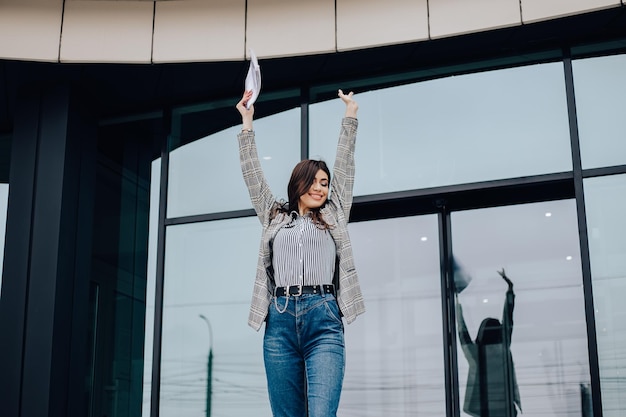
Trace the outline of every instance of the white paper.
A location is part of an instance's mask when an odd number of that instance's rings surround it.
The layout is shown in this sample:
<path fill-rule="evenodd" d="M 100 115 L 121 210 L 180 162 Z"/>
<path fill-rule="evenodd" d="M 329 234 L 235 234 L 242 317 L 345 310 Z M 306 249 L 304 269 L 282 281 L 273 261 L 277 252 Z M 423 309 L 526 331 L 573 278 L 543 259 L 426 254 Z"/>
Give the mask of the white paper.
<path fill-rule="evenodd" d="M 256 56 L 252 50 L 250 50 L 250 66 L 246 77 L 245 84 L 245 91 L 252 91 L 252 96 L 248 101 L 246 106 L 248 110 L 253 104 L 256 100 L 260 92 L 261 86 L 261 76 L 260 67 L 257 60 Z"/>

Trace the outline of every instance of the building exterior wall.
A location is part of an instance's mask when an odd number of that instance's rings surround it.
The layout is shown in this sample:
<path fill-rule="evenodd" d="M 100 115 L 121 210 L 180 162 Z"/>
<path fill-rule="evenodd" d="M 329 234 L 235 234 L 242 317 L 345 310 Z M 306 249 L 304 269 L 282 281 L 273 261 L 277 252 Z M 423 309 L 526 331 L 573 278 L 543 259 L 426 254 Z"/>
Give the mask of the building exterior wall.
<path fill-rule="evenodd" d="M 150 1 L 78 0 L 1 0 L 0 9 L 0 58 L 7 59 L 70 63 L 77 62 L 154 63 L 243 60 L 252 48 L 259 58 L 307 55 L 421 41 L 514 26 L 599 10 L 623 6 L 625 2 L 617 0 L 447 0 L 391 1 L 323 0 L 313 2 L 286 0 L 211 0 Z"/>
<path fill-rule="evenodd" d="M 359 152 L 369 148 L 370 162 L 363 165 L 389 183 L 393 176 L 387 173 L 381 148 L 400 180 L 424 178 L 417 165 L 427 173 L 441 172 L 426 163 L 414 163 L 417 155 L 425 155 L 424 127 L 436 117 L 416 117 L 411 105 L 420 104 L 420 109 L 438 109 L 443 118 L 429 137 L 457 125 L 463 132 L 455 154 L 442 139 L 430 150 L 446 175 L 469 166 L 459 179 L 439 183 L 413 183 L 397 188 L 370 189 L 356 194 L 356 233 L 366 242 L 377 221 L 427 216 L 435 234 L 445 223 L 436 219 L 476 208 L 566 199 L 574 221 L 567 230 L 582 243 L 582 285 L 577 274 L 574 297 L 566 298 L 578 320 L 572 325 L 565 308 L 536 322 L 576 330 L 575 351 L 581 357 L 570 382 L 580 392 L 549 392 L 547 399 L 581 402 L 573 415 L 590 416 L 588 398 L 593 397 L 595 416 L 615 417 L 623 408 L 623 363 L 614 352 L 623 351 L 623 196 L 625 169 L 620 112 L 624 96 L 615 74 L 622 74 L 626 30 L 620 29 L 600 41 L 614 41 L 613 46 L 590 46 L 596 33 L 572 22 L 591 21 L 600 15 L 624 15 L 624 0 L 0 0 L 0 143 L 25 143 L 20 127 L 34 130 L 43 117 L 30 109 L 17 108 L 14 96 L 24 100 L 23 90 L 39 89 L 42 97 L 28 100 L 34 106 L 41 101 L 55 111 L 63 102 L 44 92 L 67 78 L 80 83 L 61 83 L 69 94 L 85 88 L 97 92 L 80 98 L 64 116 L 45 117 L 53 127 L 85 110 L 91 114 L 86 129 L 98 131 L 88 160 L 68 146 L 67 162 L 61 145 L 43 151 L 12 152 L 15 170 L 39 156 L 42 167 L 54 163 L 95 168 L 95 186 L 62 196 L 79 204 L 89 196 L 96 208 L 84 208 L 83 215 L 97 219 L 91 231 L 91 221 L 75 218 L 71 207 L 58 214 L 71 225 L 62 227 L 51 238 L 73 236 L 72 227 L 93 233 L 93 255 L 86 244 L 71 252 L 44 245 L 51 236 L 33 235 L 40 259 L 15 243 L 28 234 L 24 230 L 57 218 L 40 215 L 35 220 L 15 208 L 19 195 L 36 191 L 35 186 L 11 179 L 13 211 L 8 220 L 7 249 L 20 250 L 40 275 L 7 273 L 6 255 L 0 333 L 16 342 L 0 347 L 0 401 L 7 416 L 125 415 L 179 416 L 188 405 L 168 395 L 172 386 L 185 393 L 197 387 L 196 409 L 203 409 L 212 373 L 205 375 L 205 322 L 199 318 L 221 317 L 209 325 L 210 341 L 236 339 L 240 330 L 252 348 L 262 339 L 239 323 L 228 291 L 217 291 L 221 277 L 232 273 L 232 246 L 219 239 L 224 223 L 238 236 L 243 228 L 255 237 L 246 191 L 240 191 L 242 206 L 197 209 L 184 198 L 194 179 L 198 187 L 187 194 L 193 203 L 204 197 L 206 184 L 211 184 L 211 201 L 231 204 L 237 199 L 212 198 L 216 195 L 231 195 L 235 187 L 216 193 L 218 187 L 206 178 L 231 178 L 242 187 L 236 155 L 216 146 L 232 144 L 238 122 L 231 95 L 238 94 L 247 67 L 245 60 L 253 49 L 267 70 L 262 105 L 255 125 L 274 145 L 289 139 L 289 165 L 305 156 L 331 155 L 320 138 L 332 138 L 334 133 L 320 134 L 328 125 L 317 116 L 338 86 L 356 89 L 363 105 Z M 202 236 L 226 253 L 206 256 L 206 244 L 190 246 L 199 249 L 197 259 L 211 261 L 205 268 L 189 268 L 189 261 L 181 256 L 185 268 L 172 267 L 177 246 L 188 249 L 187 233 L 209 230 Z M 523 91 L 533 115 L 523 120 L 515 105 L 525 102 L 510 90 L 494 88 L 494 79 L 536 64 L 549 70 L 548 78 L 526 74 L 508 83 Z M 371 303 L 362 335 L 372 335 L 371 347 L 392 330 L 380 317 L 390 318 L 388 305 Z M 186 361 L 198 346 L 201 378 L 180 386 L 177 375 L 181 364 L 169 360 L 174 353 Z M 93 267 L 70 282 L 64 269 L 48 279 L 49 269 L 38 260 L 49 255 L 81 268 Z M 519 297 L 515 341 L 538 347 L 520 312 L 538 300 L 533 296 L 530 303 Z M 346 390 L 351 402 L 363 405 L 363 398 L 384 405 L 404 396 L 381 391 L 380 398 L 364 389 Z M 436 386 L 440 410 L 460 399 L 454 381 Z M 525 169 L 503 177 L 471 177 L 486 170 L 493 173 L 487 162 Z M 74 146 L 87 143 L 81 130 L 45 134 L 45 139 L 66 140 Z M 429 259 L 437 280 L 451 253 L 436 247 Z M 167 308 L 178 293 L 177 312 L 191 312 L 173 332 Z M 216 390 L 213 408 L 229 408 L 230 395 L 238 405 L 243 395 Z M 217 168 L 225 160 L 232 174 L 222 168 L 214 175 L 199 175 L 190 161 Z M 437 358 L 437 377 L 454 375 L 451 358 Z M 41 314 L 35 301 L 30 306 L 14 295 L 54 304 L 53 315 Z M 536 374 L 519 374 L 522 388 L 540 391 L 544 386 L 531 383 Z M 226 273 L 207 281 L 205 272 L 223 260 Z M 181 145 L 211 143 L 208 153 L 192 152 Z M 183 284 L 196 273 L 210 291 Z M 476 113 L 489 107 L 477 104 L 479 96 L 496 108 L 483 119 Z M 545 147 L 557 140 L 565 166 Z M 401 338 L 412 325 L 389 319 Z M 185 328 L 193 341 L 176 350 L 170 347 L 185 341 L 177 332 Z M 404 339 L 394 346 L 403 351 L 422 337 Z M 152 258 L 147 255 L 148 215 L 151 217 Z M 407 415 L 413 415 L 413 391 L 404 397 Z M 429 312 L 416 317 L 439 317 L 440 297 Z M 438 207 L 442 195 L 465 205 Z M 217 310 L 196 310 L 214 295 Z M 438 84 L 473 79 L 462 89 Z M 245 262 L 237 262 L 239 279 L 248 279 Z M 261 365 L 260 356 L 237 353 L 236 361 L 254 356 L 254 366 Z M 41 211 L 50 209 L 44 197 L 31 205 Z M 200 85 L 204 77 L 224 81 L 223 85 Z M 542 111 L 548 103 L 556 103 L 557 114 Z M 55 295 L 38 282 L 59 285 Z M 133 106 L 123 107 L 134 96 L 146 97 Z M 78 176 L 63 170 L 63 181 L 77 180 Z M 546 341 L 556 335 L 537 325 Z M 410 105 L 397 106 L 399 90 Z M 583 211 L 588 203 L 589 238 Z M 559 90 L 552 101 L 545 99 L 552 88 Z M 256 253 L 256 238 L 244 239 Z M 549 301 L 563 301 L 561 296 L 543 295 Z M 395 121 L 396 133 L 382 121 Z M 401 205 L 415 205 L 410 211 L 398 211 Z M 482 37 L 499 45 L 481 45 Z M 380 360 L 398 356 L 390 350 Z M 283 65 L 293 71 L 270 71 Z M 280 130 L 267 136 L 270 124 Z M 541 157 L 550 166 L 539 170 Z M 225 81 L 218 74 L 237 74 Z M 384 294 L 385 287 L 374 287 L 376 294 Z M 507 129 L 494 130 L 495 120 Z M 562 128 L 553 133 L 549 121 Z"/>

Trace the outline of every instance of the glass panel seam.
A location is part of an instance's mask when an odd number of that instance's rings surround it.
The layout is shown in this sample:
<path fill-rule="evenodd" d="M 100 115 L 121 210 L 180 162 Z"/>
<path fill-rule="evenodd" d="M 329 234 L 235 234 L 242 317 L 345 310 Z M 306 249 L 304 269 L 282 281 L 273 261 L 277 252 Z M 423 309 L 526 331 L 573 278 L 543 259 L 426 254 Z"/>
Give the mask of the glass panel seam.
<path fill-rule="evenodd" d="M 583 176 L 577 120 L 575 94 L 571 53 L 568 48 L 564 53 L 563 63 L 564 67 L 567 106 L 570 129 L 572 152 L 572 164 L 574 176 L 574 185 L 578 219 L 579 238 L 580 244 L 585 312 L 586 319 L 589 362 L 592 394 L 593 414 L 598 417 L 602 417 L 602 407 L 598 352 L 597 347 L 597 336 L 595 318 L 589 248 L 583 185 Z"/>
<path fill-rule="evenodd" d="M 441 268 L 440 273 L 441 286 L 442 320 L 442 329 L 444 352 L 444 366 L 446 390 L 446 415 L 454 417 L 460 417 L 460 406 L 459 393 L 456 339 L 455 323 L 454 302 L 451 298 L 453 289 L 448 285 L 451 281 L 452 267 L 452 239 L 451 232 L 450 213 L 446 206 L 446 199 L 437 199 L 436 204 L 439 211 L 438 216 L 439 221 L 440 261 Z"/>
<path fill-rule="evenodd" d="M 253 209 L 248 209 L 244 210 L 218 213 L 210 213 L 190 216 L 167 218 L 164 222 L 165 226 L 176 225 L 214 221 L 224 220 L 237 218 L 256 217 L 256 214 Z"/>
<path fill-rule="evenodd" d="M 358 207 L 364 205 L 384 203 L 406 199 L 435 199 L 444 195 L 450 195 L 475 191 L 482 191 L 497 192 L 524 186 L 546 185 L 573 181 L 573 172 L 562 172 L 564 173 L 549 174 L 532 177 L 524 177 L 486 182 L 428 188 L 359 196 L 354 197 L 354 206 Z M 164 222 L 165 226 L 238 218 L 255 216 L 253 209 L 244 209 L 217 213 L 209 213 L 187 216 L 165 218 Z M 437 212 L 436 206 L 428 210 L 423 210 L 416 214 L 431 214 Z M 554 199 L 553 195 L 548 199 Z"/>

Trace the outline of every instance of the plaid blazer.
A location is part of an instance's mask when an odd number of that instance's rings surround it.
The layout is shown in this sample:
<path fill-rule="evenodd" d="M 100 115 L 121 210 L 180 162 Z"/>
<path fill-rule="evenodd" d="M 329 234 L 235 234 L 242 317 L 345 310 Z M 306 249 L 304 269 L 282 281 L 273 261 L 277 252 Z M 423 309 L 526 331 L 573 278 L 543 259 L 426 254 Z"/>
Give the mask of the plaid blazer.
<path fill-rule="evenodd" d="M 345 117 L 342 121 L 331 185 L 331 192 L 327 203 L 320 211 L 323 219 L 331 227 L 329 231 L 335 242 L 337 253 L 337 265 L 333 281 L 337 289 L 337 299 L 340 310 L 348 324 L 354 321 L 358 315 L 365 311 L 364 303 L 357 275 L 347 226 L 352 203 L 355 166 L 354 161 L 354 152 L 358 123 L 357 119 Z M 290 221 L 290 216 L 286 213 L 279 213 L 272 218 L 279 204 L 271 191 L 262 171 L 255 142 L 254 132 L 242 131 L 238 136 L 240 160 L 243 177 L 248 189 L 253 206 L 262 225 L 262 236 L 248 323 L 251 327 L 258 331 L 266 318 L 275 286 L 272 274 L 272 265 L 271 244 L 279 229 Z"/>

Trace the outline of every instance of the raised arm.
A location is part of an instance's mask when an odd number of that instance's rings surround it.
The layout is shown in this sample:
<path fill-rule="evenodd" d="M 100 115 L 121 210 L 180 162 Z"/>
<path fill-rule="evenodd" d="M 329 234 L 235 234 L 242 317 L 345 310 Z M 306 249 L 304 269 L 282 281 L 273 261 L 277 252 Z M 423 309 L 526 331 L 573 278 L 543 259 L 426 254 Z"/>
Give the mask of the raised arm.
<path fill-rule="evenodd" d="M 275 198 L 271 191 L 264 175 L 259 161 L 257 148 L 255 142 L 255 135 L 252 126 L 254 110 L 254 105 L 247 109 L 246 104 L 252 95 L 252 91 L 246 91 L 241 99 L 236 106 L 242 117 L 242 130 L 238 135 L 239 151 L 242 174 L 248 190 L 252 204 L 262 224 L 268 224 L 270 209 L 275 202 Z"/>
<path fill-rule="evenodd" d="M 356 136 L 358 124 L 357 116 L 358 106 L 357 102 L 353 98 L 353 91 L 346 95 L 340 89 L 337 94 L 346 106 L 345 115 L 342 121 L 335 162 L 331 187 L 332 189 L 332 198 L 342 209 L 346 218 L 348 219 L 352 203 L 355 170 L 354 155 Z"/>
<path fill-rule="evenodd" d="M 459 340 L 461 344 L 462 349 L 467 359 L 473 358 L 473 342 L 470 336 L 466 323 L 464 319 L 462 307 L 458 299 L 458 295 L 455 295 L 455 299 L 456 315 L 458 330 Z"/>
<path fill-rule="evenodd" d="M 507 347 L 511 345 L 511 341 L 513 329 L 513 314 L 515 302 L 515 295 L 513 289 L 513 283 L 508 277 L 505 272 L 504 267 L 502 271 L 498 271 L 498 273 L 506 282 L 508 286 L 508 289 L 506 293 L 506 297 L 503 309 L 503 313 L 502 322 L 504 331 L 504 335 Z"/>

